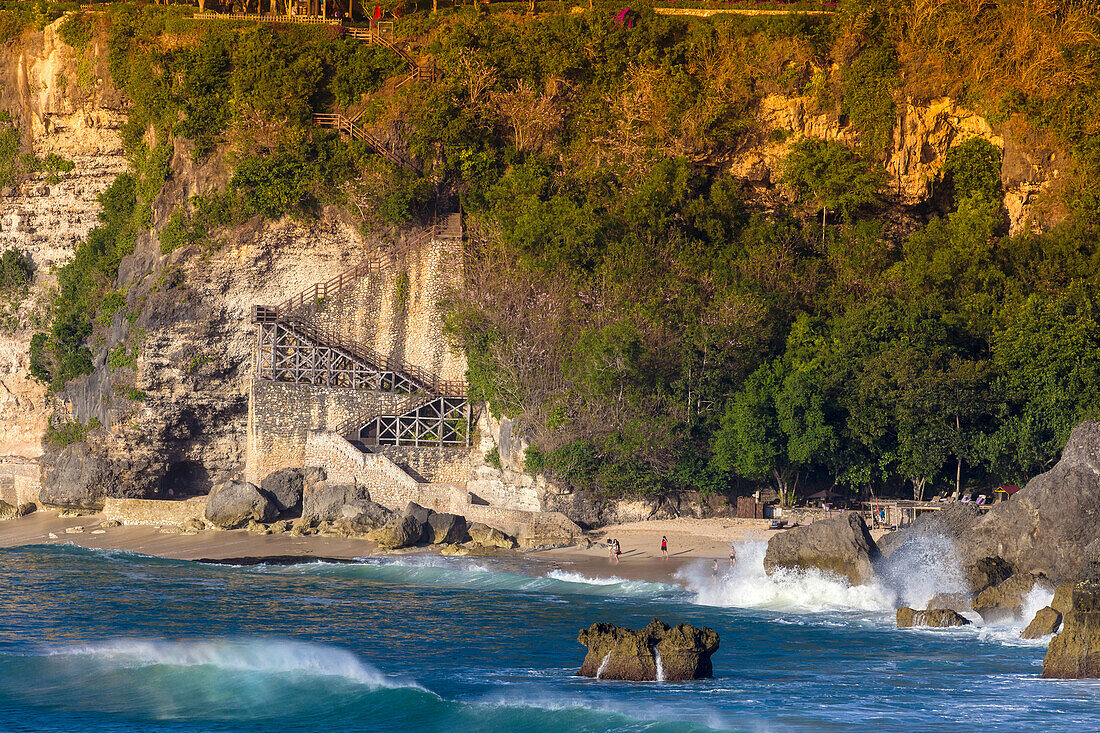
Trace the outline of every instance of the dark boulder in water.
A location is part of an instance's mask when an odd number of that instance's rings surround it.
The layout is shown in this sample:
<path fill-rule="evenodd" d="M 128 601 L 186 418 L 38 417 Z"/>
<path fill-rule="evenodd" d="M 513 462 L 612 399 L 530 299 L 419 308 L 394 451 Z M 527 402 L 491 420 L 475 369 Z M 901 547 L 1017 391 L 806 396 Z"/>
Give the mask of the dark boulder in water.
<path fill-rule="evenodd" d="M 1029 624 L 1020 635 L 1025 639 L 1036 639 L 1056 633 L 1062 622 L 1062 613 L 1049 606 L 1039 610 Z"/>
<path fill-rule="evenodd" d="M 1038 585 L 1053 591 L 1053 587 L 1045 576 L 1026 573 L 1015 573 L 1007 579 L 982 591 L 971 602 L 972 609 L 980 614 L 985 622 L 991 623 L 1019 618 L 1022 613 L 1025 597 Z"/>
<path fill-rule="evenodd" d="M 606 623 L 596 623 L 579 633 L 578 641 L 589 649 L 578 675 L 603 679 L 639 681 L 679 681 L 708 678 L 712 676 L 711 656 L 719 647 L 719 635 L 708 627 L 697 628 L 684 623 L 673 627 L 655 618 L 649 625 L 637 631 Z"/>
<path fill-rule="evenodd" d="M 818 569 L 845 577 L 855 586 L 875 579 L 874 562 L 879 559 L 880 553 L 863 520 L 858 513 L 849 512 L 836 517 L 817 521 L 809 525 L 788 530 L 774 536 L 769 540 L 764 560 L 764 569 L 770 574 L 777 569 Z"/>
<path fill-rule="evenodd" d="M 966 577 L 971 590 L 975 594 L 979 594 L 987 589 L 1000 584 L 1013 575 L 1013 568 L 1000 557 L 986 557 L 968 565 L 966 569 Z"/>
<path fill-rule="evenodd" d="M 899 607 L 896 613 L 897 628 L 902 628 L 919 626 L 941 628 L 969 625 L 971 622 L 952 609 L 929 609 L 921 611 L 906 607 Z"/>

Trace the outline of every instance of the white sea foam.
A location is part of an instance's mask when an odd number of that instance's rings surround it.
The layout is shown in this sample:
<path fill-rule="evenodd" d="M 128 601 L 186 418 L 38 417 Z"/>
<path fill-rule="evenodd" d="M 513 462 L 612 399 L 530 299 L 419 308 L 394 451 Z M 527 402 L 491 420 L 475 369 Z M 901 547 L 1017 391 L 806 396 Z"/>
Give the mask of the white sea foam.
<path fill-rule="evenodd" d="M 334 646 L 276 639 L 265 640 L 190 642 L 160 640 L 118 639 L 108 641 L 69 646 L 52 650 L 47 654 L 90 658 L 99 666 L 119 669 L 151 667 L 209 667 L 238 672 L 277 674 L 293 673 L 314 676 L 336 677 L 373 688 L 420 687 L 412 683 L 399 681 L 388 677 L 372 666 L 362 662 L 351 652 Z"/>
<path fill-rule="evenodd" d="M 545 577 L 550 579 L 573 583 L 605 586 L 631 583 L 635 581 L 630 581 L 614 576 L 608 578 L 588 577 L 580 573 L 556 569 L 546 573 Z"/>
<path fill-rule="evenodd" d="M 776 570 L 770 576 L 764 572 L 763 561 L 767 542 L 751 541 L 737 544 L 738 561 L 733 568 L 723 567 L 717 578 L 713 577 L 710 563 L 694 563 L 677 572 L 677 576 L 696 596 L 696 602 L 703 605 L 765 609 L 801 613 L 843 610 L 892 611 L 891 594 L 878 584 L 852 586 L 847 580 L 831 574 L 814 570 Z"/>

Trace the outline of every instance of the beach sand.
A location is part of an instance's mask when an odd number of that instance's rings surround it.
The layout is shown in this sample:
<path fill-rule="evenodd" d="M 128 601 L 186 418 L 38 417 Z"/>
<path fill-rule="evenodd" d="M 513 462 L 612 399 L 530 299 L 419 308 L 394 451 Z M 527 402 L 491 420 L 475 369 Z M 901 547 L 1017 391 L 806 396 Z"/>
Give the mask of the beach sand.
<path fill-rule="evenodd" d="M 184 535 L 175 527 L 135 526 L 104 527 L 102 514 L 68 517 L 46 509 L 15 520 L 0 522 L 0 547 L 35 545 L 69 544 L 92 549 L 112 549 L 182 560 L 260 560 L 287 562 L 295 558 L 342 561 L 365 557 L 432 555 L 437 551 L 426 547 L 387 553 L 366 539 L 316 536 L 297 537 L 287 533 L 264 535 L 238 530 L 210 530 Z M 617 577 L 627 580 L 681 584 L 675 574 L 687 565 L 696 565 L 706 573 L 715 559 L 726 567 L 731 543 L 765 541 L 774 534 L 767 520 L 725 518 L 697 519 L 682 518 L 613 525 L 589 533 L 592 547 L 576 546 L 520 553 L 494 552 L 495 556 L 513 561 L 518 569 L 537 575 L 555 569 L 595 578 Z M 618 539 L 623 553 L 617 563 L 609 558 L 605 539 Z M 668 537 L 669 560 L 661 558 L 660 537 Z M 66 532 L 80 526 L 82 532 Z"/>

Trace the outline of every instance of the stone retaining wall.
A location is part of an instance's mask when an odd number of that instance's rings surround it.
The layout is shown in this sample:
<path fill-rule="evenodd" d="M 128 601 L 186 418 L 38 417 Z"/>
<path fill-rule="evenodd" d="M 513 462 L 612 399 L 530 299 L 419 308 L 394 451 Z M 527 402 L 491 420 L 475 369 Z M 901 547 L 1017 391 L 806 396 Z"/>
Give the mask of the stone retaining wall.
<path fill-rule="evenodd" d="M 465 486 L 470 473 L 471 463 L 471 453 L 468 447 L 425 447 L 415 448 L 404 446 L 383 446 L 373 450 L 386 456 L 397 465 L 412 472 L 426 483 L 448 483 Z"/>
<path fill-rule="evenodd" d="M 411 501 L 438 512 L 461 514 L 470 522 L 481 522 L 516 537 L 522 546 L 571 543 L 584 535 L 580 527 L 559 512 L 539 512 L 519 510 L 473 502 L 468 491 L 454 484 L 421 482 L 403 470 L 384 453 L 363 453 L 340 436 L 326 431 L 311 431 L 308 440 L 305 465 L 325 467 L 331 480 L 353 482 L 367 487 L 372 500 L 390 509 L 401 510 Z"/>
<path fill-rule="evenodd" d="M 402 396 L 391 393 L 314 386 L 252 379 L 249 398 L 249 420 L 245 480 L 258 485 L 265 476 L 280 469 L 305 465 L 306 444 L 310 429 L 334 430 L 342 422 L 373 406 L 394 407 Z"/>
<path fill-rule="evenodd" d="M 41 487 L 40 474 L 40 467 L 37 460 L 23 457 L 0 457 L 0 499 L 14 506 L 29 502 L 37 503 Z"/>
<path fill-rule="evenodd" d="M 206 497 L 202 497 L 185 501 L 150 500 L 140 499 L 118 499 L 108 497 L 105 501 L 103 513 L 107 520 L 115 520 L 128 525 L 178 525 L 192 519 L 202 519 L 205 513 Z"/>

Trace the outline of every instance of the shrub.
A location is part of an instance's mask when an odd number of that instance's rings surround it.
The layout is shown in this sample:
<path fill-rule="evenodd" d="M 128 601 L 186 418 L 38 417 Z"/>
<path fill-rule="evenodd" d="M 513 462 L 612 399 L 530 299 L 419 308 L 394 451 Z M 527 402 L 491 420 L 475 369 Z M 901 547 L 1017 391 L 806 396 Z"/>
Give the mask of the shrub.
<path fill-rule="evenodd" d="M 487 452 L 484 459 L 486 464 L 487 464 L 498 470 L 503 470 L 498 447 L 495 446 Z"/>
<path fill-rule="evenodd" d="M 97 418 L 92 418 L 87 424 L 76 421 L 68 421 L 57 424 L 51 423 L 48 427 L 44 437 L 45 442 L 52 446 L 60 448 L 85 439 L 89 433 L 101 426 Z"/>
<path fill-rule="evenodd" d="M 991 202 L 1002 201 L 1001 169 L 1001 150 L 984 138 L 972 137 L 961 144 L 950 149 L 944 162 L 944 175 L 949 176 L 954 190 L 954 199 L 956 206 L 964 200 L 976 194 Z"/>
<path fill-rule="evenodd" d="M 0 291 L 11 292 L 23 288 L 29 284 L 33 276 L 33 266 L 29 258 L 16 248 L 9 248 L 0 257 Z"/>

